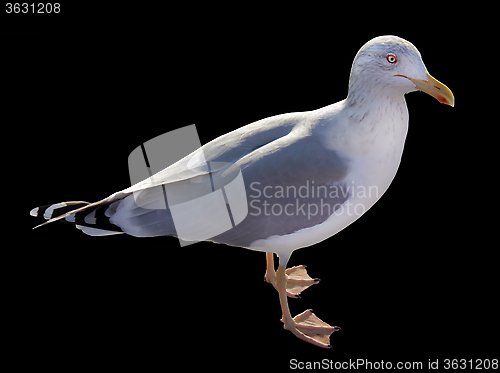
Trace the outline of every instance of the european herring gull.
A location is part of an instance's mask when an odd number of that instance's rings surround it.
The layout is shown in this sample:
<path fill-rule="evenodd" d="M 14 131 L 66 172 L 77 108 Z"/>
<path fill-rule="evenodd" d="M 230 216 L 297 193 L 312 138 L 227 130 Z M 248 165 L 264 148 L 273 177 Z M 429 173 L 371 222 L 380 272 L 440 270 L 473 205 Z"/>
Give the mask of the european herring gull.
<path fill-rule="evenodd" d="M 265 279 L 278 290 L 284 327 L 299 338 L 320 347 L 330 348 L 329 336 L 340 328 L 330 326 L 308 310 L 294 317 L 290 314 L 287 297 L 298 297 L 301 292 L 320 280 L 309 277 L 304 266 L 285 269 L 293 250 L 310 246 L 334 235 L 364 214 L 387 190 L 399 167 L 408 127 L 408 113 L 404 95 L 415 90 L 426 92 L 443 103 L 454 106 L 453 93 L 428 73 L 419 53 L 413 44 L 397 36 L 381 36 L 371 40 L 359 50 L 352 65 L 347 99 L 313 111 L 282 114 L 254 122 L 215 139 L 172 165 L 136 184 L 95 203 L 79 202 L 65 202 L 33 209 L 30 215 L 43 217 L 48 220 L 45 224 L 59 220 L 72 223 L 89 235 L 128 234 L 141 237 L 160 236 L 175 236 L 189 241 L 204 240 L 266 252 L 267 267 Z M 273 253 L 279 256 L 278 270 L 274 270 Z M 244 199 L 238 197 L 237 190 L 244 191 Z"/>

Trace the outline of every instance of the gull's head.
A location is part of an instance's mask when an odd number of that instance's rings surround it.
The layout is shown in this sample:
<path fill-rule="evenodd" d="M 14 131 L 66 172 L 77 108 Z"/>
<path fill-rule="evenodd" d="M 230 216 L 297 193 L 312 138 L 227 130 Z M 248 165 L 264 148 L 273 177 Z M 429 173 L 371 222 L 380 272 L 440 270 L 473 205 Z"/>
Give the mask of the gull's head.
<path fill-rule="evenodd" d="M 413 44 L 401 38 L 394 36 L 381 36 L 371 40 L 360 49 L 355 58 L 352 67 L 350 81 L 350 93 L 354 90 L 371 90 L 376 94 L 380 94 L 384 91 L 399 94 L 403 94 L 417 90 L 420 90 L 434 97 L 442 103 L 454 106 L 454 96 L 449 88 L 432 77 L 427 71 L 419 52 Z"/>

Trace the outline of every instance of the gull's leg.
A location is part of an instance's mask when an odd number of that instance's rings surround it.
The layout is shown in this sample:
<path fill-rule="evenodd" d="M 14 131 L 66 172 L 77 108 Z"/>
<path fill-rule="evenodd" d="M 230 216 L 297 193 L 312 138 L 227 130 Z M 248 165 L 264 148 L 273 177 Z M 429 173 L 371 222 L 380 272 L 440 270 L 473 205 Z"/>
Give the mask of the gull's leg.
<path fill-rule="evenodd" d="M 308 275 L 304 265 L 300 265 L 292 268 L 286 269 L 286 273 L 288 280 L 286 286 L 287 292 L 287 296 L 293 298 L 300 298 L 299 294 L 311 286 L 318 283 L 321 280 L 317 278 L 313 279 Z M 267 262 L 265 277 L 265 281 L 273 285 L 277 290 L 276 277 L 274 266 L 274 254 L 266 251 L 266 264 Z"/>
<path fill-rule="evenodd" d="M 331 334 L 341 329 L 337 327 L 333 327 L 319 319 L 318 317 L 313 314 L 311 310 L 307 310 L 293 318 L 292 317 L 288 305 L 286 285 L 287 282 L 286 267 L 289 257 L 283 258 L 284 260 L 280 257 L 280 264 L 276 273 L 276 280 L 282 312 L 282 320 L 285 329 L 290 331 L 299 338 L 316 346 L 326 348 L 330 348 L 329 339 Z"/>
<path fill-rule="evenodd" d="M 266 271 L 264 279 L 267 282 L 271 284 L 276 288 L 276 279 L 274 265 L 274 254 L 271 252 L 266 252 Z"/>

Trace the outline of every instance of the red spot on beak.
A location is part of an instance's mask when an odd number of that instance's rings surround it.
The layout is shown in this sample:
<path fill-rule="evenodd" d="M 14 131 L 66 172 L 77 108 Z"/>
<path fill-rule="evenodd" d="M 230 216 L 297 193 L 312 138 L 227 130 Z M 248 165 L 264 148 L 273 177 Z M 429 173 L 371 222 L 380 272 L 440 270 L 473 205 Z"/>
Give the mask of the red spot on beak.
<path fill-rule="evenodd" d="M 438 100 L 440 103 L 447 104 L 448 104 L 448 100 L 444 97 L 440 95 L 438 96 Z"/>

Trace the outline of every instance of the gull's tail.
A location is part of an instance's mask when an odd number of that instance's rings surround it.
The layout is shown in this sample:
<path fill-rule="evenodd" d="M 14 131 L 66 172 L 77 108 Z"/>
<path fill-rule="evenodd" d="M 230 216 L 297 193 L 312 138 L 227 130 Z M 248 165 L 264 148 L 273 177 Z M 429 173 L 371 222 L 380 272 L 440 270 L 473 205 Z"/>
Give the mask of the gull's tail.
<path fill-rule="evenodd" d="M 174 221 L 168 205 L 158 206 L 153 203 L 146 206 L 144 202 L 148 198 L 155 201 L 154 197 L 160 196 L 163 202 L 164 193 L 162 188 L 154 188 L 153 191 L 147 188 L 144 197 L 139 193 L 135 195 L 131 192 L 125 191 L 115 193 L 99 202 L 89 203 L 81 201 L 64 202 L 40 207 L 31 210 L 30 215 L 37 217 L 41 217 L 48 220 L 34 228 L 37 228 L 58 221 L 72 224 L 88 235 L 99 236 L 124 233 L 139 237 L 172 236 L 177 237 Z M 142 202 L 136 204 L 136 198 Z M 197 228 L 195 222 L 193 229 Z"/>
<path fill-rule="evenodd" d="M 54 221 L 58 221 L 72 224 L 85 233 L 91 235 L 107 235 L 123 233 L 121 229 L 109 222 L 109 217 L 103 212 L 109 207 L 109 203 L 102 201 L 95 203 L 90 203 L 82 201 L 71 201 L 37 207 L 30 211 L 31 216 L 43 218 L 48 221 L 34 228 L 36 228 Z"/>
<path fill-rule="evenodd" d="M 49 220 L 53 218 L 67 213 L 85 206 L 89 205 L 89 203 L 82 201 L 68 201 L 70 202 L 65 202 L 37 207 L 30 211 L 30 215 L 34 217 L 39 217 L 44 219 Z M 71 222 L 71 220 L 66 220 L 62 219 L 63 222 Z"/>

